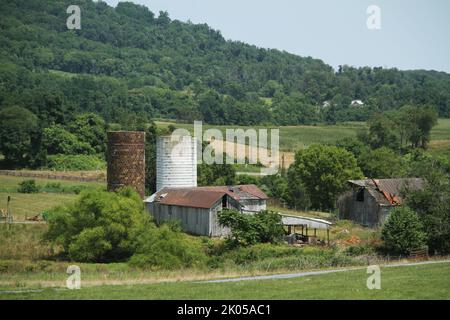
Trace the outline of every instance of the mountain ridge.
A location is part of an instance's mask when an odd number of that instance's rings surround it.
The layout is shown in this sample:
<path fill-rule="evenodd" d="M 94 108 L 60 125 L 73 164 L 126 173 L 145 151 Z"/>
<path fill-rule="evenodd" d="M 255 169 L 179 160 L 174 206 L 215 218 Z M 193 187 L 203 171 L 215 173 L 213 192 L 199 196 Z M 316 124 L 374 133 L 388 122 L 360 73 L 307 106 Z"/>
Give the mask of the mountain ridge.
<path fill-rule="evenodd" d="M 450 117 L 450 75 L 441 71 L 412 70 L 402 71 L 395 69 L 341 66 L 336 70 L 319 59 L 304 57 L 276 49 L 264 49 L 238 41 L 225 40 L 221 33 L 205 24 L 195 24 L 173 20 L 164 11 L 157 16 L 146 7 L 128 2 L 120 2 L 114 9 L 103 2 L 56 0 L 19 0 L 12 3 L 0 0 L 0 40 L 1 64 L 0 109 L 10 105 L 23 106 L 37 114 L 55 104 L 65 110 L 76 112 L 96 112 L 110 122 L 120 122 L 124 119 L 161 117 L 186 121 L 201 120 L 213 124 L 240 124 L 245 125 L 266 124 L 289 125 L 356 120 L 366 120 L 375 112 L 383 112 L 409 104 L 435 107 L 442 117 Z M 81 7 L 81 30 L 67 30 L 66 23 L 68 16 L 66 9 L 71 3 Z M 364 106 L 356 108 L 350 106 L 352 100 L 363 100 Z M 329 107 L 324 107 L 324 101 L 329 101 Z"/>

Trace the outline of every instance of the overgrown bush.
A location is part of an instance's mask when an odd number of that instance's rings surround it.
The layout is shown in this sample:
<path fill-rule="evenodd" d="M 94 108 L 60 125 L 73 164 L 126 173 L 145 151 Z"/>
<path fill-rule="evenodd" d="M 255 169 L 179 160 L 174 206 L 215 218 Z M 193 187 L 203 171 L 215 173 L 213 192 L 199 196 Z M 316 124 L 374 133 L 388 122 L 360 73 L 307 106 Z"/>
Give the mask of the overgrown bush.
<path fill-rule="evenodd" d="M 425 245 L 426 235 L 423 231 L 423 226 L 417 214 L 405 205 L 404 207 L 398 207 L 392 210 L 382 229 L 382 239 L 384 242 L 385 249 L 390 253 L 395 254 L 409 254 L 411 250 L 423 247 Z"/>
<path fill-rule="evenodd" d="M 236 245 L 250 245 L 258 243 L 275 243 L 279 241 L 284 233 L 284 231 L 280 215 L 271 211 L 264 211 L 254 214 L 244 214 L 231 210 L 223 210 L 219 215 L 219 223 L 223 226 L 231 229 L 231 235 L 229 238 L 230 243 Z"/>
<path fill-rule="evenodd" d="M 102 170 L 106 168 L 106 162 L 96 156 L 90 155 L 64 155 L 60 154 L 58 155 L 51 155 L 47 157 L 47 168 L 51 170 L 60 171 L 70 171 L 93 170 Z"/>
<path fill-rule="evenodd" d="M 35 180 L 25 180 L 19 183 L 17 191 L 20 193 L 38 193 L 40 190 L 39 186 L 37 185 Z"/>
<path fill-rule="evenodd" d="M 109 262 L 128 261 L 133 265 L 141 267 L 171 269 L 203 264 L 206 259 L 206 255 L 199 240 L 188 236 L 172 227 L 165 225 L 158 227 L 154 224 L 149 215 L 144 209 L 143 203 L 138 194 L 130 188 L 124 188 L 115 193 L 111 193 L 99 190 L 89 190 L 83 191 L 75 203 L 54 209 L 49 214 L 48 219 L 49 229 L 43 238 L 62 247 L 66 257 L 81 262 Z"/>
<path fill-rule="evenodd" d="M 134 253 L 130 260 L 130 265 L 141 267 L 156 267 L 166 269 L 176 269 L 184 267 L 198 266 L 202 266 L 207 262 L 207 257 L 201 245 L 201 242 L 194 238 L 189 238 L 189 236 L 181 232 L 172 230 L 169 225 L 164 225 L 158 228 L 153 224 L 147 224 L 144 230 L 140 230 L 137 234 L 134 244 Z"/>
<path fill-rule="evenodd" d="M 132 230 L 144 223 L 146 216 L 144 212 L 142 202 L 138 195 L 130 189 L 124 189 L 115 194 L 97 190 L 82 192 L 79 198 L 72 204 L 56 208 L 49 213 L 48 219 L 49 229 L 45 236 L 45 239 L 62 246 L 66 255 L 73 260 L 91 262 L 119 261 L 128 259 L 133 253 L 131 238 Z"/>

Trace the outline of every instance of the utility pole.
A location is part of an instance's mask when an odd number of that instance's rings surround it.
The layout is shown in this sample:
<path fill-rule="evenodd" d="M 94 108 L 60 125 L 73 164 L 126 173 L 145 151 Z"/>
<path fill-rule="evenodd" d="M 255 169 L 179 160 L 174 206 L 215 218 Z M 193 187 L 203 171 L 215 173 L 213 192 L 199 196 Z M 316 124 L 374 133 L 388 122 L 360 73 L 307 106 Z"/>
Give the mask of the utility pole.
<path fill-rule="evenodd" d="M 12 197 L 8 196 L 7 201 L 7 205 L 6 220 L 8 224 L 11 223 L 12 223 L 13 219 L 12 214 L 10 210 L 10 204 L 11 198 Z"/>

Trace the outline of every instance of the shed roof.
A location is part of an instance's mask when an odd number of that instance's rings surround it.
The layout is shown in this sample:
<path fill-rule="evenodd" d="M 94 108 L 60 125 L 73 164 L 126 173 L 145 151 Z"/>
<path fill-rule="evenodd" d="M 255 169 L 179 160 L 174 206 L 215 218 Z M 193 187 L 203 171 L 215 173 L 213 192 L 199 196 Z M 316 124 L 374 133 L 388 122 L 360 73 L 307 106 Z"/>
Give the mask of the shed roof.
<path fill-rule="evenodd" d="M 225 192 L 231 197 L 238 201 L 248 199 L 258 199 L 265 200 L 269 198 L 268 196 L 255 185 L 251 184 L 251 185 L 224 186 L 218 186 L 198 187 L 197 189 L 203 190 L 216 191 Z"/>
<path fill-rule="evenodd" d="M 425 181 L 420 178 L 399 178 L 397 179 L 376 179 L 354 180 L 350 180 L 348 181 L 350 185 L 356 186 L 364 188 L 375 198 L 378 203 L 386 205 L 398 205 L 403 203 L 403 200 L 400 194 L 403 189 L 418 190 L 423 189 L 425 185 Z"/>
<path fill-rule="evenodd" d="M 184 207 L 202 208 L 209 209 L 224 196 L 227 194 L 225 192 L 215 191 L 201 190 L 197 188 L 164 188 L 148 199 L 149 202 L 157 202 L 161 204 L 167 205 L 186 206 Z"/>
<path fill-rule="evenodd" d="M 236 200 L 237 201 L 250 199 L 257 200 L 263 200 L 268 199 L 267 195 L 263 192 L 255 185 L 240 185 L 238 186 L 217 186 L 201 187 L 171 188 L 167 187 L 162 189 L 150 197 L 146 199 L 146 202 L 157 202 L 161 204 L 200 208 L 210 208 L 225 195 Z"/>
<path fill-rule="evenodd" d="M 307 228 L 316 229 L 329 229 L 332 225 L 332 223 L 326 220 L 307 217 L 297 216 L 292 215 L 280 214 L 281 218 L 282 216 L 282 221 L 283 225 L 288 226 L 299 226 L 303 225 L 309 227 Z"/>

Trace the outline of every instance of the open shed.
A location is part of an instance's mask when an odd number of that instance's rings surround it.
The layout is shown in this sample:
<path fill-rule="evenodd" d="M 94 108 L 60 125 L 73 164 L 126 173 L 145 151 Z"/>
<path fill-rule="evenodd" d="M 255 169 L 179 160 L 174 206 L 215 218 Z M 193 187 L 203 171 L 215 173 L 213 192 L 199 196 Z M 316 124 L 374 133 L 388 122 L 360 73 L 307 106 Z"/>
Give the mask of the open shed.
<path fill-rule="evenodd" d="M 326 230 L 327 236 L 326 242 L 329 246 L 329 230 L 333 224 L 326 220 L 314 218 L 298 216 L 292 215 L 280 214 L 282 218 L 282 222 L 284 226 L 288 228 L 289 236 L 298 234 L 296 231 L 300 231 L 299 236 L 302 241 L 310 243 L 312 241 L 317 241 L 317 230 Z"/>

